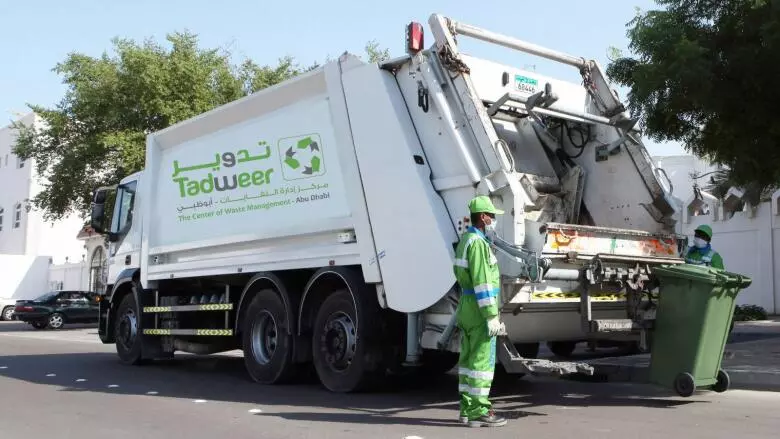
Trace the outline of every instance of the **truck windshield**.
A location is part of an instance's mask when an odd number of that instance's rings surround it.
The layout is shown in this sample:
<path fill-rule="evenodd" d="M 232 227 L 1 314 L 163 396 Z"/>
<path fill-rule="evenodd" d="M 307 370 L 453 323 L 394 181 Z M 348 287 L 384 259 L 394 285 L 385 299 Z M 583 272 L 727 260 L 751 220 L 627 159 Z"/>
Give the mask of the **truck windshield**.
<path fill-rule="evenodd" d="M 119 234 L 123 234 L 126 233 L 132 223 L 132 212 L 136 189 L 136 181 L 132 181 L 118 187 L 116 197 L 116 206 L 114 210 L 112 222 L 112 232 Z"/>

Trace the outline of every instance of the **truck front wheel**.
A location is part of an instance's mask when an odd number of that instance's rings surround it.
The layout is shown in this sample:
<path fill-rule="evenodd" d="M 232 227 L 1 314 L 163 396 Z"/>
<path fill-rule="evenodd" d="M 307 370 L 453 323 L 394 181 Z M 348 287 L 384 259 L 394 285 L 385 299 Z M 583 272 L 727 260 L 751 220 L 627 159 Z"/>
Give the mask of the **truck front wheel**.
<path fill-rule="evenodd" d="M 264 384 L 278 384 L 291 380 L 295 368 L 292 363 L 293 345 L 293 337 L 288 331 L 290 323 L 287 319 L 283 303 L 280 298 L 273 290 L 266 289 L 257 293 L 247 310 L 243 323 L 242 334 L 242 343 L 244 354 L 245 366 L 249 374 L 254 381 Z"/>
<path fill-rule="evenodd" d="M 335 392 L 350 392 L 360 390 L 376 383 L 380 373 L 384 372 L 381 349 L 374 343 L 377 337 L 376 318 L 370 309 L 364 309 L 371 305 L 357 299 L 357 308 L 348 290 L 342 288 L 328 296 L 319 308 L 315 319 L 313 331 L 313 362 L 320 381 L 329 390 Z"/>
<path fill-rule="evenodd" d="M 130 365 L 135 365 L 140 363 L 142 358 L 142 343 L 140 323 L 140 318 L 137 308 L 134 294 L 130 293 L 125 295 L 119 305 L 114 322 L 114 329 L 116 349 L 119 357 L 122 363 Z"/>

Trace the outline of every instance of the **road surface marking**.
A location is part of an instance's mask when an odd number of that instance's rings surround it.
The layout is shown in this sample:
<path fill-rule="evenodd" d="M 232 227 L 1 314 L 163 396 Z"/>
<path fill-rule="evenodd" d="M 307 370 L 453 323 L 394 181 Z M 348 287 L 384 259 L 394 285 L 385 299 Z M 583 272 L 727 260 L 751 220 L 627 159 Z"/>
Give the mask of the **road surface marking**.
<path fill-rule="evenodd" d="M 77 381 L 75 382 L 83 382 L 87 381 L 86 379 L 80 378 L 75 380 Z"/>
<path fill-rule="evenodd" d="M 253 409 L 249 409 L 251 410 L 247 411 L 251 414 L 258 414 L 262 413 L 262 410 L 257 408 Z"/>
<path fill-rule="evenodd" d="M 192 402 L 196 403 L 205 403 L 208 401 L 201 399 L 197 399 Z"/>
<path fill-rule="evenodd" d="M 158 392 L 156 391 L 150 391 L 145 394 L 149 395 L 158 395 Z"/>
<path fill-rule="evenodd" d="M 111 384 L 106 387 L 111 388 L 117 388 L 120 386 L 116 384 Z"/>
<path fill-rule="evenodd" d="M 57 375 L 53 373 L 50 373 L 45 376 L 50 377 L 54 377 Z"/>
<path fill-rule="evenodd" d="M 8 369 L 8 366 L 0 366 L 0 369 Z"/>

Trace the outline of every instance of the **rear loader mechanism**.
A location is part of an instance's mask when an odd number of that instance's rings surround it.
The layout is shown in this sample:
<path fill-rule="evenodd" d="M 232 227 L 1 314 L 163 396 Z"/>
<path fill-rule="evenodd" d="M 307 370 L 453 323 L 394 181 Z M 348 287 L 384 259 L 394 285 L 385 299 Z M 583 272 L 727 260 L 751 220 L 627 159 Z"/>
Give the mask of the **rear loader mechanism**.
<path fill-rule="evenodd" d="M 641 351 L 649 349 L 648 335 L 652 332 L 659 286 L 652 269 L 661 265 L 681 263 L 682 239 L 673 234 L 677 206 L 660 181 L 662 171 L 655 168 L 640 139 L 636 119 L 628 118 L 625 107 L 611 90 L 597 62 L 559 52 L 433 14 L 429 21 L 436 43 L 428 56 L 435 70 L 439 67 L 451 100 L 461 103 L 475 136 L 477 147 L 464 152 L 464 161 L 476 172 L 473 157 L 485 157 L 481 165 L 489 171 L 481 178 L 489 194 L 506 199 L 508 190 L 495 182 L 508 181 L 515 198 L 503 207 L 511 213 L 520 230 L 505 230 L 515 243 L 492 235 L 492 249 L 506 261 L 501 268 L 511 289 L 502 289 L 503 312 L 517 317 L 528 303 L 528 297 L 549 291 L 578 296 L 582 332 L 590 344 L 620 334 L 636 338 Z M 575 67 L 582 76 L 582 87 L 576 92 L 563 81 L 539 79 L 533 75 L 460 54 L 455 36 L 467 36 Z M 508 372 L 562 375 L 577 373 L 593 374 L 593 367 L 583 363 L 554 362 L 521 357 L 509 334 L 500 338 L 498 357 Z M 592 304 L 607 293 L 624 297 L 624 318 L 597 318 Z M 542 150 L 553 175 L 523 169 L 519 162 L 529 147 L 528 138 Z M 437 342 L 440 349 L 450 344 L 453 320 Z M 526 143 L 523 149 L 502 133 L 508 131 Z M 500 76 L 501 86 L 494 84 Z"/>

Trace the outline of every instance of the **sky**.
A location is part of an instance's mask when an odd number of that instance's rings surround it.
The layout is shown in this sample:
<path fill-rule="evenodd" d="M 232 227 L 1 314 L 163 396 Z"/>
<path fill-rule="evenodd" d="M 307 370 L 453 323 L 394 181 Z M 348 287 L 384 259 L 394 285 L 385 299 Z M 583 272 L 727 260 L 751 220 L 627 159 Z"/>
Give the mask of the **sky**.
<path fill-rule="evenodd" d="M 202 47 L 228 47 L 237 61 L 247 57 L 261 64 L 275 64 L 279 58 L 290 54 L 303 66 L 348 52 L 363 56 L 366 41 L 375 40 L 393 56 L 404 55 L 404 28 L 411 21 L 422 22 L 426 32 L 425 47 L 433 43 L 427 19 L 435 13 L 570 54 L 596 60 L 606 69 L 608 46 L 627 49 L 626 23 L 634 17 L 636 7 L 646 10 L 655 8 L 654 0 L 593 0 L 586 2 L 571 0 L 515 1 L 417 0 L 334 0 L 326 1 L 306 0 L 270 2 L 255 0 L 0 0 L 0 53 L 3 61 L 0 65 L 0 126 L 5 126 L 20 113 L 29 111 L 26 103 L 53 106 L 62 98 L 65 88 L 52 68 L 73 51 L 96 57 L 111 49 L 111 39 L 117 36 L 141 41 L 151 37 L 163 43 L 167 33 L 186 30 L 197 33 Z M 460 41 L 462 49 L 472 55 L 519 67 L 532 68 L 542 74 L 579 82 L 579 73 L 573 68 L 508 49 L 468 39 Z M 655 144 L 648 140 L 646 145 L 651 155 L 671 155 L 685 153 L 679 143 Z M 626 88 L 616 87 L 621 97 L 626 95 Z"/>

